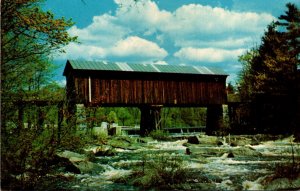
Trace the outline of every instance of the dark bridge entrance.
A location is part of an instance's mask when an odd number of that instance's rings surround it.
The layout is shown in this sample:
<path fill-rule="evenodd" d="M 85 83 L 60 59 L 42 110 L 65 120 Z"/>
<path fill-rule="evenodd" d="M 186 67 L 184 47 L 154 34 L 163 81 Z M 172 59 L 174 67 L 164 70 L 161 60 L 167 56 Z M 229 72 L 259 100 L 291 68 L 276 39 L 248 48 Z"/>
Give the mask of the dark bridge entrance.
<path fill-rule="evenodd" d="M 64 71 L 67 81 L 67 98 L 69 101 L 69 112 L 74 113 L 75 104 L 82 103 L 88 106 L 113 106 L 118 107 L 127 106 L 139 107 L 141 111 L 141 135 L 144 135 L 155 129 L 159 128 L 160 124 L 160 109 L 163 107 L 207 107 L 207 133 L 209 134 L 219 128 L 219 124 L 222 117 L 222 104 L 225 104 L 227 99 L 226 94 L 226 80 L 227 74 L 220 70 L 216 69 L 198 66 L 185 66 L 165 65 L 143 64 L 134 64 L 103 62 L 81 61 L 68 60 Z"/>

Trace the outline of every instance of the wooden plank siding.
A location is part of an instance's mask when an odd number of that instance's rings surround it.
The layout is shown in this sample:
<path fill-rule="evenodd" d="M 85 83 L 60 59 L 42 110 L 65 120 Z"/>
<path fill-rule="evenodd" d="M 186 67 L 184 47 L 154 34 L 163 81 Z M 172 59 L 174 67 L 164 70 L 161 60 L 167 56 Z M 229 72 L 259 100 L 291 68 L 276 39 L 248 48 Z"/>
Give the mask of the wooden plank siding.
<path fill-rule="evenodd" d="M 137 105 L 148 104 L 152 105 L 179 106 L 198 105 L 221 104 L 226 102 L 225 84 L 223 80 L 216 82 L 199 81 L 179 80 L 154 80 L 144 79 L 146 80 L 138 79 L 102 79 L 98 77 L 91 77 L 91 103 L 89 103 L 89 78 L 80 76 L 75 78 L 75 92 L 77 99 L 83 102 L 94 105 Z"/>
<path fill-rule="evenodd" d="M 203 106 L 224 104 L 227 102 L 226 85 L 227 74 L 220 73 L 216 70 L 205 68 L 181 66 L 172 67 L 168 66 L 164 67 L 160 66 L 160 72 L 152 71 L 150 65 L 130 65 L 131 67 L 136 69 L 140 68 L 146 71 L 124 71 L 113 64 L 106 64 L 99 62 L 73 61 L 67 61 L 64 72 L 67 82 L 67 98 L 77 103 L 83 103 L 89 105 L 118 106 L 133 106 L 152 105 L 175 106 Z M 199 73 L 199 71 L 206 72 L 208 73 Z M 122 65 L 128 67 L 129 65 Z"/>

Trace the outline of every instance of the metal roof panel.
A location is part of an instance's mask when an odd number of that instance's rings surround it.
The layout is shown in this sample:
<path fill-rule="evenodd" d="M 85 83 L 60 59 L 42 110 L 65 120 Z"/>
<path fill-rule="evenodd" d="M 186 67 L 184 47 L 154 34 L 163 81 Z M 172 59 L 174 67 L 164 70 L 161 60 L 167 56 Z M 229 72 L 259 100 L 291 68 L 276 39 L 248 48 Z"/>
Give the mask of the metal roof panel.
<path fill-rule="evenodd" d="M 131 67 L 134 71 L 139 72 L 158 72 L 149 64 L 130 64 Z"/>
<path fill-rule="evenodd" d="M 169 73 L 188 74 L 192 74 L 215 75 L 228 75 L 222 69 L 216 68 L 212 68 L 203 66 L 175 65 L 166 65 L 144 64 L 137 64 L 119 63 L 100 61 L 93 61 L 73 60 L 69 60 L 69 62 L 74 70 L 94 70 L 115 71 L 138 72 L 152 72 Z"/>

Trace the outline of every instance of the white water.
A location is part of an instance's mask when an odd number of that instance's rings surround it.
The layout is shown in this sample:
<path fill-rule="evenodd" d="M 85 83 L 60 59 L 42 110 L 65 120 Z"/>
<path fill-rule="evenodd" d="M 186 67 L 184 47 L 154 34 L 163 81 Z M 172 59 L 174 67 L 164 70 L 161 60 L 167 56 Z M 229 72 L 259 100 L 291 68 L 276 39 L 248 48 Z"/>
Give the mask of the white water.
<path fill-rule="evenodd" d="M 93 176 L 88 174 L 76 175 L 76 178 L 81 181 L 73 187 L 82 189 L 82 186 L 89 188 L 100 188 L 108 190 L 121 189 L 139 190 L 131 186 L 125 186 L 121 188 L 115 187 L 114 181 L 123 177 L 127 177 L 133 173 L 132 167 L 140 166 L 146 153 L 150 158 L 156 154 L 165 152 L 174 155 L 185 157 L 185 168 L 197 170 L 208 177 L 212 177 L 212 181 L 215 181 L 216 188 L 222 190 L 261 190 L 266 189 L 262 182 L 265 178 L 273 173 L 273 169 L 275 164 L 285 163 L 291 160 L 292 152 L 293 151 L 295 157 L 300 157 L 300 146 L 292 143 L 292 138 L 287 138 L 287 139 L 276 141 L 270 141 L 264 142 L 258 145 L 246 146 L 262 154 L 261 156 L 239 156 L 232 158 L 228 158 L 229 154 L 228 151 L 241 147 L 231 147 L 227 144 L 225 138 L 223 146 L 192 145 L 194 152 L 190 155 L 185 155 L 186 147 L 182 145 L 188 142 L 186 140 L 182 140 L 170 142 L 163 142 L 155 141 L 149 142 L 142 147 L 135 150 L 117 149 L 116 151 L 123 155 L 119 155 L 110 157 L 97 157 L 100 159 L 107 159 L 107 164 L 99 164 L 104 167 L 105 171 Z"/>

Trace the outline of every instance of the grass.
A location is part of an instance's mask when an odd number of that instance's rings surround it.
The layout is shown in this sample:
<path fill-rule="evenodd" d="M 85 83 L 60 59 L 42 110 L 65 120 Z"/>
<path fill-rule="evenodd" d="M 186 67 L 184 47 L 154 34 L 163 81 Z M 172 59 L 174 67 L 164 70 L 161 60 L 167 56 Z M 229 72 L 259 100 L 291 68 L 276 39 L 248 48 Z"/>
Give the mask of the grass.
<path fill-rule="evenodd" d="M 287 178 L 291 180 L 295 179 L 299 177 L 300 177 L 300 163 L 299 158 L 296 158 L 295 155 L 294 145 L 295 144 L 291 143 L 291 152 L 292 156 L 291 162 L 290 162 L 283 164 L 278 164 L 276 165 L 274 174 L 273 178 Z"/>
<path fill-rule="evenodd" d="M 166 141 L 170 140 L 169 133 L 163 130 L 153 130 L 155 131 L 150 131 L 152 132 L 148 135 L 154 139 L 162 141 Z"/>
<path fill-rule="evenodd" d="M 133 178 L 130 182 L 134 185 L 148 188 L 150 187 L 171 188 L 172 185 L 177 184 L 185 183 L 187 179 L 187 169 L 186 169 L 183 161 L 183 157 L 178 155 L 162 154 L 158 154 L 154 155 L 143 155 L 142 161 L 142 168 L 138 169 L 132 176 Z"/>

